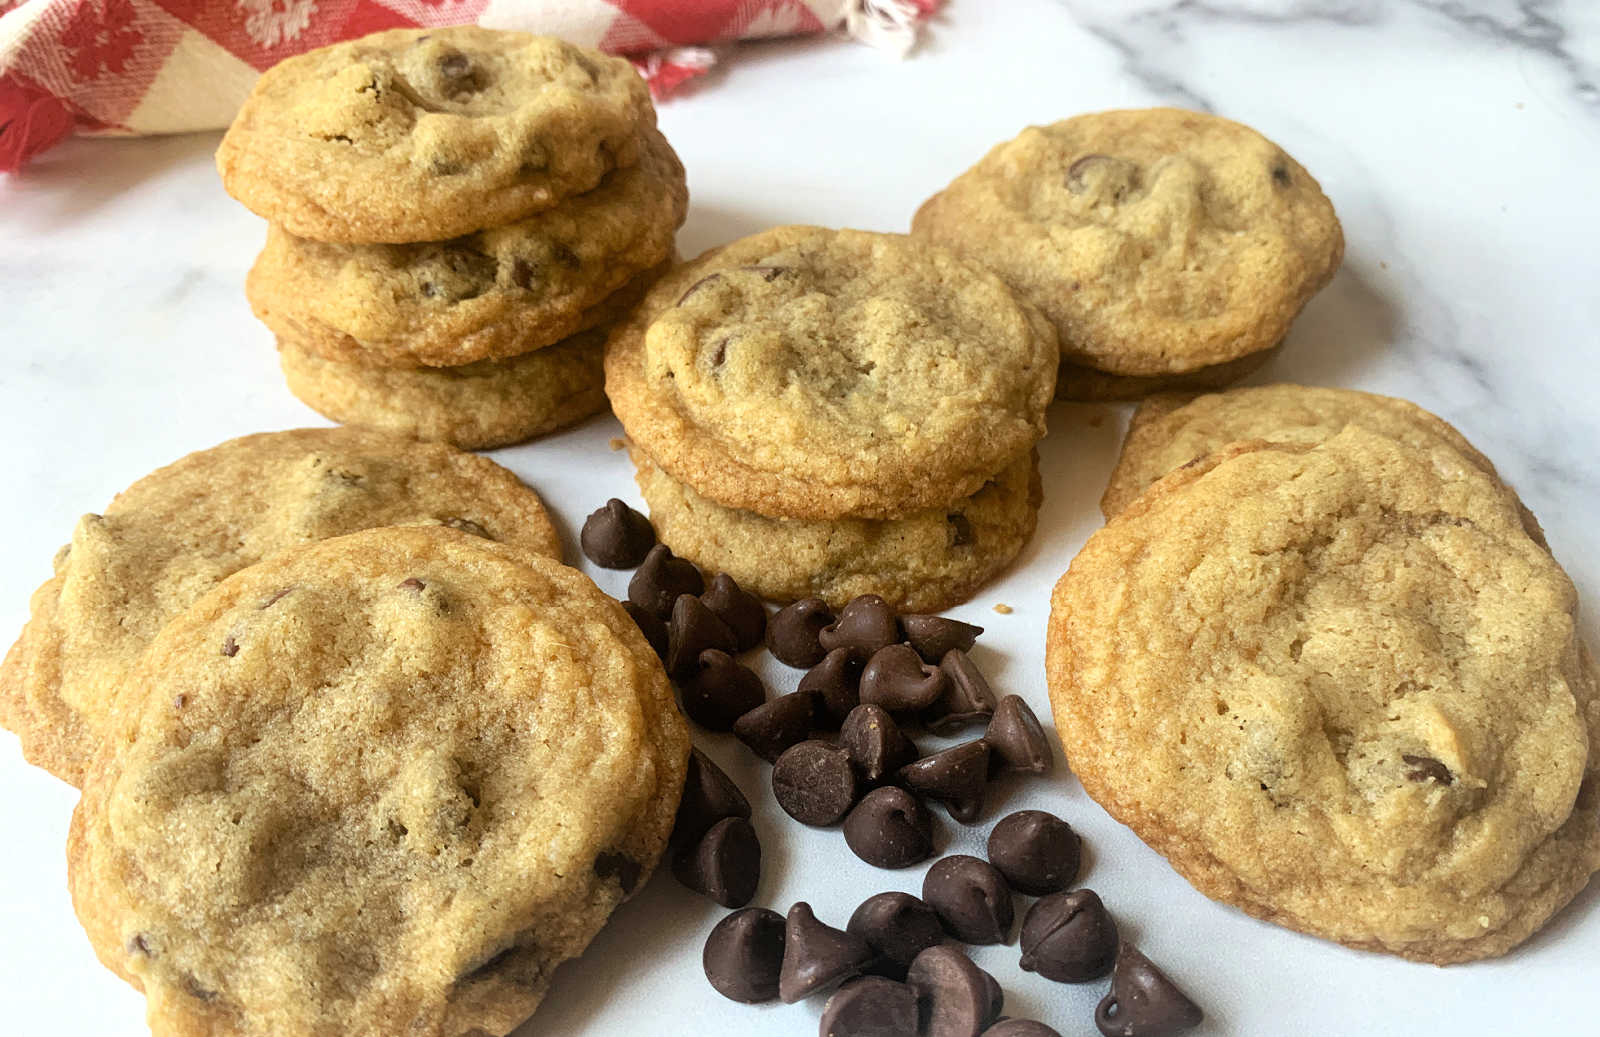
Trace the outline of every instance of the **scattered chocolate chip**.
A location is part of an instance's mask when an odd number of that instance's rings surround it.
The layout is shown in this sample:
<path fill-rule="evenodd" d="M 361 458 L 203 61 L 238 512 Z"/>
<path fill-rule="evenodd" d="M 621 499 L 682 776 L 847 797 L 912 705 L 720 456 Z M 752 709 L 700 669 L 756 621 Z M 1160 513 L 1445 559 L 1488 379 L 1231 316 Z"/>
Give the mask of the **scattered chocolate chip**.
<path fill-rule="evenodd" d="M 1117 955 L 1110 992 L 1099 1002 L 1095 1014 L 1096 1025 L 1105 1037 L 1169 1037 L 1198 1026 L 1203 1019 L 1203 1011 L 1156 966 L 1132 945 L 1124 943 Z"/>
<path fill-rule="evenodd" d="M 764 281 L 771 283 L 784 273 L 789 272 L 792 268 L 785 266 L 769 264 L 751 264 L 732 268 L 737 271 L 758 273 Z"/>
<path fill-rule="evenodd" d="M 659 658 L 665 660 L 669 646 L 669 642 L 667 626 L 660 618 L 635 602 L 630 600 L 621 602 L 623 608 L 633 620 Z"/>
<path fill-rule="evenodd" d="M 819 1027 L 820 1037 L 918 1037 L 918 1003 L 916 993 L 905 984 L 877 976 L 867 976 L 847 982 L 828 999 L 822 1014 Z"/>
<path fill-rule="evenodd" d="M 650 549 L 640 567 L 631 579 L 628 588 L 628 598 L 664 621 L 668 618 L 678 597 L 684 594 L 699 595 L 704 589 L 702 576 L 693 563 L 675 557 L 666 545 L 658 544 Z"/>
<path fill-rule="evenodd" d="M 996 1020 L 1000 1018 L 1004 1005 L 1004 992 L 999 983 L 993 975 L 980 968 L 988 996 L 985 1021 L 986 1028 Z"/>
<path fill-rule="evenodd" d="M 1041 1022 L 1025 1019 L 1006 1019 L 997 1022 L 984 1032 L 984 1037 L 1061 1037 L 1059 1032 Z"/>
<path fill-rule="evenodd" d="M 855 802 L 857 793 L 856 779 L 847 754 L 823 741 L 811 740 L 799 743 L 782 753 L 773 765 L 772 780 L 774 795 L 781 808 L 798 822 L 813 826 L 831 825 L 843 818 Z"/>
<path fill-rule="evenodd" d="M 753 897 L 759 882 L 761 854 L 759 841 L 750 821 L 737 817 L 729 817 L 716 822 L 695 845 L 683 848 L 673 860 L 673 875 L 686 887 L 708 897 L 722 906 L 737 908 L 748 904 Z"/>
<path fill-rule="evenodd" d="M 290 593 L 295 588 L 291 586 L 280 589 L 264 600 L 258 608 L 260 610 L 264 610 L 271 607 Z"/>
<path fill-rule="evenodd" d="M 877 786 L 894 776 L 899 769 L 916 760 L 919 755 L 917 747 L 901 730 L 890 714 L 880 706 L 864 703 L 851 711 L 841 728 L 839 745 L 848 754 L 863 787 Z"/>
<path fill-rule="evenodd" d="M 233 657 L 237 655 L 239 648 L 236 640 L 232 634 L 225 636 L 221 650 L 221 654 L 226 657 Z"/>
<path fill-rule="evenodd" d="M 684 713 L 693 721 L 708 730 L 722 732 L 731 731 L 738 718 L 765 702 L 765 689 L 758 675 L 719 649 L 707 649 L 698 655 L 698 670 L 680 683 Z"/>
<path fill-rule="evenodd" d="M 1021 934 L 1021 968 L 1060 982 L 1083 982 L 1098 978 L 1110 972 L 1117 955 L 1118 939 L 1117 927 L 1098 896 L 1089 889 L 1049 894 L 1034 903 L 1025 916 Z"/>
<path fill-rule="evenodd" d="M 173 703 L 175 709 L 180 710 L 185 709 L 189 701 L 189 696 L 185 693 L 180 693 L 175 696 Z"/>
<path fill-rule="evenodd" d="M 138 954 L 142 956 L 152 956 L 147 933 L 135 933 L 128 942 L 127 949 L 130 954 Z"/>
<path fill-rule="evenodd" d="M 937 665 L 950 650 L 970 651 L 984 628 L 978 626 L 936 615 L 904 615 L 900 620 L 906 639 L 925 661 Z"/>
<path fill-rule="evenodd" d="M 816 695 L 819 700 L 819 719 L 832 728 L 838 727 L 859 702 L 859 688 L 861 676 L 869 657 L 867 652 L 854 646 L 841 646 L 830 651 L 800 679 L 798 688 Z"/>
<path fill-rule="evenodd" d="M 582 264 L 581 258 L 569 247 L 558 242 L 552 246 L 552 256 L 558 264 L 572 270 L 578 269 Z"/>
<path fill-rule="evenodd" d="M 697 291 L 703 287 L 723 277 L 722 273 L 714 272 L 696 281 L 685 290 L 676 302 L 675 306 L 681 306 Z"/>
<path fill-rule="evenodd" d="M 1026 894 L 1041 896 L 1065 890 L 1077 878 L 1081 856 L 1081 839 L 1067 823 L 1050 813 L 1036 810 L 1024 810 L 1012 813 L 999 821 L 990 833 L 987 844 L 988 857 L 1015 890 Z"/>
<path fill-rule="evenodd" d="M 420 591 L 426 588 L 425 582 L 415 577 L 410 577 L 400 582 L 397 586 L 398 588 L 413 591 Z"/>
<path fill-rule="evenodd" d="M 779 994 L 779 977 L 785 950 L 785 919 L 776 912 L 762 908 L 744 908 L 728 915 L 713 928 L 707 938 L 702 958 L 703 967 L 708 980 L 715 990 L 731 1000 L 753 1004 L 774 1000 Z"/>
<path fill-rule="evenodd" d="M 187 974 L 184 978 L 184 988 L 189 995 L 203 1002 L 210 1002 L 216 1000 L 217 993 L 201 984 L 196 977 Z"/>
<path fill-rule="evenodd" d="M 858 647 L 871 654 L 900 640 L 898 621 L 894 612 L 880 596 L 871 594 L 856 596 L 846 604 L 836 620 L 822 629 L 819 638 L 823 648 L 829 651 L 847 645 Z"/>
<path fill-rule="evenodd" d="M 779 610 L 768 623 L 766 638 L 768 649 L 780 661 L 792 667 L 810 667 L 822 660 L 826 653 L 819 640 L 819 631 L 833 621 L 834 617 L 825 602 L 818 598 L 807 598 L 793 603 Z"/>
<path fill-rule="evenodd" d="M 518 256 L 513 260 L 510 270 L 510 279 L 515 286 L 524 290 L 531 289 L 536 267 L 526 259 Z M 595 516 L 591 515 L 591 519 Z"/>
<path fill-rule="evenodd" d="M 1012 895 L 1001 873 L 987 862 L 968 855 L 952 855 L 937 861 L 925 875 L 922 897 L 938 914 L 947 932 L 963 942 L 978 944 L 1007 943 L 1015 916 Z"/>
<path fill-rule="evenodd" d="M 642 563 L 656 542 L 654 528 L 646 517 L 619 499 L 612 498 L 586 518 L 580 533 L 580 545 L 584 554 L 597 565 L 612 569 L 632 568 Z"/>
<path fill-rule="evenodd" d="M 1051 771 L 1052 759 L 1049 744 L 1039 720 L 1024 700 L 1017 695 L 1008 695 L 1000 701 L 985 731 L 984 740 L 990 747 L 990 765 L 993 772 L 1011 771 L 1040 775 Z"/>
<path fill-rule="evenodd" d="M 449 517 L 441 520 L 441 525 L 484 539 L 492 540 L 494 539 L 482 525 L 469 519 L 458 517 Z"/>
<path fill-rule="evenodd" d="M 862 672 L 859 692 L 861 702 L 879 705 L 893 712 L 909 713 L 928 708 L 945 693 L 950 679 L 939 669 L 923 663 L 916 651 L 907 644 L 892 644 L 874 652 Z"/>
<path fill-rule="evenodd" d="M 740 716 L 733 726 L 734 735 L 761 758 L 774 763 L 784 751 L 808 738 L 812 731 L 815 706 L 814 698 L 810 693 L 798 691 L 769 700 Z"/>
<path fill-rule="evenodd" d="M 987 721 L 996 709 L 995 697 L 988 683 L 966 652 L 960 649 L 951 649 L 942 659 L 938 667 L 948 680 L 944 692 L 923 714 L 924 725 L 936 734 L 951 734 L 968 725 Z"/>
<path fill-rule="evenodd" d="M 922 951 L 912 963 L 908 971 L 906 982 L 917 994 L 922 1037 L 977 1037 L 991 1020 L 992 993 L 985 973 L 960 950 L 948 945 L 938 945 Z"/>
<path fill-rule="evenodd" d="M 1431 780 L 1447 787 L 1453 783 L 1453 774 L 1443 762 L 1431 757 L 1409 754 L 1402 754 L 1402 761 L 1410 768 L 1405 776 L 1412 782 Z"/>
<path fill-rule="evenodd" d="M 737 786 L 716 763 L 698 749 L 693 749 L 688 760 L 684 788 L 676 815 L 672 836 L 673 842 L 680 845 L 694 844 L 717 822 L 725 818 L 736 817 L 748 820 L 752 814 L 750 803 Z"/>
<path fill-rule="evenodd" d="M 630 894 L 636 887 L 642 874 L 642 868 L 639 862 L 623 853 L 615 851 L 606 851 L 597 855 L 593 863 L 593 870 L 596 876 L 602 879 L 615 878 L 625 895 Z"/>
<path fill-rule="evenodd" d="M 949 530 L 950 547 L 955 548 L 969 546 L 975 542 L 975 537 L 970 521 L 963 513 L 949 513 L 946 520 Z"/>
<path fill-rule="evenodd" d="M 847 815 L 842 826 L 846 844 L 862 860 L 877 867 L 889 869 L 906 867 L 926 859 L 933 854 L 932 817 L 918 798 L 898 787 L 888 786 L 870 791 Z"/>
<path fill-rule="evenodd" d="M 980 739 L 952 747 L 922 758 L 901 768 L 896 779 L 907 788 L 942 803 L 955 820 L 968 824 L 975 822 L 982 813 L 986 790 L 990 748 L 984 740 Z"/>
<path fill-rule="evenodd" d="M 1286 164 L 1280 161 L 1273 166 L 1271 170 L 1271 175 L 1274 182 L 1280 186 L 1288 186 L 1291 182 L 1290 175 Z"/>
<path fill-rule="evenodd" d="M 877 956 L 871 971 L 891 978 L 903 980 L 912 961 L 925 949 L 944 942 L 945 934 L 937 914 L 919 898 L 903 892 L 891 891 L 868 897 L 853 913 L 847 925 L 847 930 L 865 939 Z"/>
<path fill-rule="evenodd" d="M 816 919 L 810 905 L 802 901 L 791 906 L 786 919 L 784 951 L 779 985 L 781 1000 L 791 1004 L 861 973 L 871 962 L 874 953 L 863 938 L 825 924 Z"/>
<path fill-rule="evenodd" d="M 767 613 L 760 599 L 739 587 L 736 581 L 726 573 L 717 573 L 701 596 L 702 603 L 722 620 L 734 634 L 739 652 L 747 651 L 761 644 L 766 630 Z"/>
<path fill-rule="evenodd" d="M 731 655 L 737 651 L 737 642 L 734 633 L 699 598 L 690 594 L 681 594 L 673 605 L 667 626 L 669 647 L 665 662 L 668 674 L 679 681 L 695 674 L 702 652 L 712 649 Z"/>
<path fill-rule="evenodd" d="M 441 75 L 448 79 L 459 79 L 465 77 L 471 72 L 472 66 L 470 59 L 464 54 L 456 52 L 444 55 L 438 61 L 438 68 Z"/>
<path fill-rule="evenodd" d="M 1086 175 L 1097 164 L 1112 161 L 1111 156 L 1095 153 L 1080 156 L 1068 168 L 1065 178 L 1065 183 L 1069 191 L 1076 194 L 1081 194 L 1087 188 Z"/>

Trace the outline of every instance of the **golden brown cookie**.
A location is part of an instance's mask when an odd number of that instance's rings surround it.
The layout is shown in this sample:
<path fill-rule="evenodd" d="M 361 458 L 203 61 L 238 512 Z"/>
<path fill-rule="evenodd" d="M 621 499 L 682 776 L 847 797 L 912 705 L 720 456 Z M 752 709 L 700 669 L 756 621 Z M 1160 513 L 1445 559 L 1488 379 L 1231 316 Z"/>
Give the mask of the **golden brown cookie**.
<path fill-rule="evenodd" d="M 579 954 L 613 911 L 652 871 L 667 840 L 685 774 L 690 739 L 658 660 L 626 613 L 578 572 L 548 559 L 438 527 L 376 529 L 290 549 L 230 577 L 170 620 L 122 683 L 114 722 L 93 764 L 70 832 L 68 862 L 73 903 L 101 961 L 144 991 L 154 1035 L 400 1034 L 441 1037 L 508 1033 L 539 1005 L 557 965 Z"/>
<path fill-rule="evenodd" d="M 1495 478 L 1469 464 L 1441 466 L 1426 452 L 1353 424 L 1319 443 L 1238 442 L 1167 475 L 1092 536 L 1055 588 L 1047 639 L 1047 670 L 1055 718 L 1067 756 L 1087 791 L 1207 895 L 1286 926 L 1358 947 L 1442 964 L 1499 955 L 1524 940 L 1583 887 L 1600 864 L 1600 690 L 1575 631 L 1576 594 L 1565 573 L 1524 530 L 1518 510 Z"/>
<path fill-rule="evenodd" d="M 166 622 L 227 576 L 290 546 L 375 526 L 443 524 L 474 532 L 525 553 L 560 558 L 560 541 L 538 497 L 511 472 L 481 457 L 435 443 L 422 443 L 383 432 L 347 428 L 306 429 L 246 436 L 188 456 L 133 483 L 100 514 L 84 516 L 55 562 L 56 575 L 33 595 L 31 619 L 0 667 L 0 692 L 6 725 L 19 734 L 28 760 L 77 785 L 104 720 L 109 691 Z"/>
<path fill-rule="evenodd" d="M 600 187 L 519 221 L 448 241 L 392 245 L 335 245 L 298 238 L 274 225 L 245 285 L 254 312 L 273 332 L 331 360 L 373 366 L 447 366 L 511 357 L 552 343 L 593 325 L 595 309 L 612 307 L 614 293 L 635 290 L 630 306 L 659 273 L 652 269 L 670 259 L 674 233 L 683 220 L 688 200 L 682 166 L 661 134 L 650 130 L 638 165 L 611 173 Z"/>
<path fill-rule="evenodd" d="M 786 518 L 895 518 L 969 497 L 1042 436 L 1057 363 L 1053 334 L 1037 312 L 1019 303 L 999 280 L 934 247 L 897 235 L 796 226 L 768 230 L 707 253 L 661 280 L 630 319 L 613 331 L 606 353 L 607 395 L 631 438 L 668 474 L 723 506 Z"/>
<path fill-rule="evenodd" d="M 1306 301 L 1332 277 L 1342 259 L 1343 236 L 1332 206 L 1310 174 L 1274 144 L 1250 128 L 1215 116 L 1171 109 L 1096 112 L 1028 130 L 999 146 L 918 210 L 912 232 L 993 269 L 1055 324 L 1068 373 L 1059 392 L 1103 400 L 1175 386 L 1175 379 L 1206 387 L 1248 372 L 1247 358 L 1277 346 Z M 1121 382 L 1070 377 L 1072 367 L 1118 376 Z"/>
<path fill-rule="evenodd" d="M 666 474 L 635 448 L 636 478 L 661 541 L 708 572 L 727 572 L 743 588 L 769 600 L 784 602 L 818 596 L 837 609 L 860 594 L 878 594 L 900 612 L 938 612 L 962 602 L 1012 562 L 1033 534 L 1042 497 L 1036 458 L 1029 454 L 1007 466 L 972 497 L 891 520 L 848 518 L 829 520 L 778 519 L 718 505 Z"/>

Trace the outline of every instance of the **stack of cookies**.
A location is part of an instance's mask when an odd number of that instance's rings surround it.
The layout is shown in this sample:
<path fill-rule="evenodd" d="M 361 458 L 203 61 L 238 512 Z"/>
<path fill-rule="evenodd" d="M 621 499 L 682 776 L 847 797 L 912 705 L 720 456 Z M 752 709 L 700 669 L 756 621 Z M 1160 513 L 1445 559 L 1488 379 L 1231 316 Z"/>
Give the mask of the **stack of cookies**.
<path fill-rule="evenodd" d="M 1000 145 L 918 209 L 912 231 L 992 270 L 1046 315 L 1058 333 L 1062 355 L 1058 397 L 1073 400 L 1131 400 L 1159 390 L 1221 388 L 1270 360 L 1304 304 L 1331 279 L 1343 256 L 1343 237 L 1333 207 L 1309 173 L 1275 144 L 1248 127 L 1212 115 L 1172 109 L 1097 112 L 1030 129 Z"/>
<path fill-rule="evenodd" d="M 1054 591 L 1047 644 L 1047 668 L 1057 729 L 1082 786 L 1206 894 L 1274 922 L 1354 946 L 1441 964 L 1500 955 L 1530 936 L 1600 870 L 1600 677 L 1576 630 L 1577 595 L 1531 515 L 1486 459 L 1447 423 L 1408 402 L 1346 390 L 1274 385 L 1194 398 L 1160 397 L 1141 406 L 1104 499 L 1109 524 L 1090 538 Z"/>
<path fill-rule="evenodd" d="M 1033 447 L 1043 434 L 1056 374 L 1057 346 L 1049 324 L 994 276 L 936 248 L 896 235 L 797 226 L 775 228 L 713 250 L 665 277 L 606 344 L 606 391 L 632 442 L 639 484 L 659 536 L 673 551 L 771 600 L 821 598 L 836 609 L 859 594 L 878 594 L 899 611 L 931 612 L 963 600 L 1016 556 L 1033 532 L 1041 494 Z"/>
<path fill-rule="evenodd" d="M 672 240 L 688 206 L 684 170 L 656 125 L 648 90 L 628 62 L 546 37 L 463 27 L 385 32 L 293 57 L 264 73 L 221 144 L 216 160 L 227 190 L 271 224 L 266 245 L 247 279 L 247 293 L 256 314 L 277 335 L 282 366 L 292 392 L 328 418 L 478 448 L 504 445 L 554 430 L 605 408 L 601 359 L 606 327 L 626 313 L 672 260 Z"/>

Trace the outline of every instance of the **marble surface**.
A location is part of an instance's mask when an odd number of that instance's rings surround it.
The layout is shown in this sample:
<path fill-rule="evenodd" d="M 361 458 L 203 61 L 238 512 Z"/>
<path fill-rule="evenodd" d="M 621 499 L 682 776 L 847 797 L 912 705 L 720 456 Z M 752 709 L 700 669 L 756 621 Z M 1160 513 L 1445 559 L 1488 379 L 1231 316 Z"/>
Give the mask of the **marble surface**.
<path fill-rule="evenodd" d="M 1098 108 L 1170 103 L 1207 108 L 1254 125 L 1285 146 L 1321 180 L 1343 219 L 1349 250 L 1340 275 L 1306 310 L 1281 356 L 1255 378 L 1358 387 L 1408 397 L 1454 421 L 1523 493 L 1585 597 L 1600 601 L 1598 409 L 1595 170 L 1600 167 L 1600 4 L 1483 0 L 1183 0 L 954 0 L 911 60 L 899 65 L 865 48 L 820 39 L 744 47 L 703 90 L 662 108 L 661 123 L 688 165 L 694 202 L 680 245 L 687 254 L 778 222 L 810 222 L 902 231 L 920 200 L 1021 126 Z M 0 513 L 0 629 L 20 628 L 28 597 L 76 519 L 140 475 L 187 452 L 245 432 L 321 423 L 283 389 L 267 332 L 250 317 L 240 282 L 262 238 L 261 222 L 223 195 L 210 163 L 215 134 L 154 140 L 72 142 L 0 185 L 0 467 L 14 502 Z M 1600 942 L 1600 897 L 1592 888 L 1525 947 L 1503 960 L 1441 970 L 1350 951 L 1257 922 L 1204 900 L 1061 773 L 1053 780 L 1006 784 L 991 816 L 1027 805 L 1055 809 L 1083 832 L 1091 851 L 1083 881 L 1100 892 L 1128 932 L 1208 1009 L 1205 1034 L 1593 1032 L 1589 988 Z M 14 738 L 1 737 L 0 989 L 10 1033 L 134 1034 L 142 1032 L 142 1000 L 94 962 L 65 896 L 62 848 L 75 792 L 22 762 Z M 698 972 L 701 939 L 722 911 L 659 876 L 557 981 L 526 1034 L 812 1033 L 820 1004 L 744 1008 L 712 995 Z M 1114 457 L 1125 409 L 1058 406 L 1042 451 L 1047 495 L 1039 533 L 1014 570 L 955 613 L 989 627 L 979 658 L 998 688 L 1023 694 L 1043 713 L 1042 640 L 1049 586 L 1099 520 L 1095 504 Z M 802 830 L 771 807 L 763 768 L 730 739 L 699 736 L 755 798 L 767 862 L 758 901 L 780 909 L 801 898 L 836 925 L 870 892 L 920 888 L 921 870 L 878 872 L 851 857 L 836 832 Z M 625 458 L 606 449 L 618 426 L 606 417 L 554 438 L 495 454 L 543 492 L 571 537 L 583 515 L 611 494 L 636 499 Z M 1102 984 L 1059 986 L 1017 969 L 1015 945 L 976 953 L 1007 989 L 1009 1014 L 1041 1017 L 1069 1036 L 1088 1033 Z M 986 832 L 944 822 L 945 849 L 973 852 Z M 603 588 L 622 593 L 624 575 L 595 572 Z M 796 679 L 780 667 L 766 672 L 778 691 Z M 1597 644 L 1592 607 L 1583 622 Z"/>

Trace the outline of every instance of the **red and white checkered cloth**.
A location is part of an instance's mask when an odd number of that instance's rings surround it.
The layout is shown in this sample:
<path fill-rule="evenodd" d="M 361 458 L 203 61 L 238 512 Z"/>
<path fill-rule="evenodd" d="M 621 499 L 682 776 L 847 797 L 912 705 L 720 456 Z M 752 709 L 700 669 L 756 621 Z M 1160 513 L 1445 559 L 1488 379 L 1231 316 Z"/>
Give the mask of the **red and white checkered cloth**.
<path fill-rule="evenodd" d="M 0 0 L 0 171 L 13 171 L 70 133 L 155 134 L 218 128 L 229 123 L 260 71 L 293 54 L 383 29 L 468 23 L 541 32 L 632 57 L 658 96 L 710 68 L 715 56 L 705 45 L 732 40 L 814 33 L 842 26 L 854 36 L 903 54 L 912 46 L 916 23 L 939 7 L 943 0 L 21 0 Z"/>

